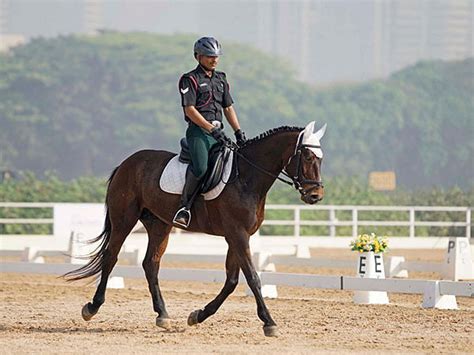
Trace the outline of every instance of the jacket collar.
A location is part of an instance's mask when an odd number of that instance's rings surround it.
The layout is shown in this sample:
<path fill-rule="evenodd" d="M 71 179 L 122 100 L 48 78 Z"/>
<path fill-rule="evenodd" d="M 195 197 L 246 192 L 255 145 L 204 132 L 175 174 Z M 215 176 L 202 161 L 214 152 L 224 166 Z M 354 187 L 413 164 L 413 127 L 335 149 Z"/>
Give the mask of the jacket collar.
<path fill-rule="evenodd" d="M 209 78 L 213 78 L 215 74 L 215 71 L 212 71 L 212 73 L 211 77 L 208 76 L 205 69 L 199 64 L 198 64 L 196 68 L 196 70 L 198 73 L 202 73 L 205 77 Z"/>

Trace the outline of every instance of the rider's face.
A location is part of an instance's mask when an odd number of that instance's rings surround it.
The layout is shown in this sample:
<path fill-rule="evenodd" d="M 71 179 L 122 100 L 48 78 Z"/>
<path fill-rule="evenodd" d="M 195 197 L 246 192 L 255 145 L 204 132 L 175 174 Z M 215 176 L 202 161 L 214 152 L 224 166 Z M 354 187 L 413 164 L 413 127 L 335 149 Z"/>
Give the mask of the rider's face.
<path fill-rule="evenodd" d="M 217 56 L 209 56 L 199 55 L 198 58 L 198 60 L 201 66 L 202 66 L 207 70 L 211 71 L 215 70 L 217 66 L 219 61 L 219 57 Z"/>

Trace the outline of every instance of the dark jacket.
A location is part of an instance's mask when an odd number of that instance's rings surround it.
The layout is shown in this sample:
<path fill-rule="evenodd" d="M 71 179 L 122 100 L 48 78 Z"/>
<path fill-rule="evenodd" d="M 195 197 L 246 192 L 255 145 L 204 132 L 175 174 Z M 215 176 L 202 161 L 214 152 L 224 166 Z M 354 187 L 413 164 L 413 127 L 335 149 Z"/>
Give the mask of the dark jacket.
<path fill-rule="evenodd" d="M 230 88 L 224 72 L 214 71 L 212 77 L 208 77 L 202 67 L 199 64 L 195 69 L 183 75 L 179 81 L 179 89 L 183 108 L 187 106 L 194 106 L 207 121 L 211 122 L 215 120 L 222 122 L 222 109 L 230 106 L 234 103 L 230 93 Z M 192 121 L 185 115 L 186 122 Z"/>

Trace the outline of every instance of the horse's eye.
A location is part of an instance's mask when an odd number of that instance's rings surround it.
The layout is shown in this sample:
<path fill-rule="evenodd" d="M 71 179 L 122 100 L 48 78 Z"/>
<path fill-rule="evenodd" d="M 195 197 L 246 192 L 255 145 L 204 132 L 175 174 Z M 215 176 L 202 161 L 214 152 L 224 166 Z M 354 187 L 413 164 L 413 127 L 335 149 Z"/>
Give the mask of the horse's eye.
<path fill-rule="evenodd" d="M 312 157 L 310 153 L 307 150 L 303 155 L 305 161 L 309 162 L 312 161 Z"/>

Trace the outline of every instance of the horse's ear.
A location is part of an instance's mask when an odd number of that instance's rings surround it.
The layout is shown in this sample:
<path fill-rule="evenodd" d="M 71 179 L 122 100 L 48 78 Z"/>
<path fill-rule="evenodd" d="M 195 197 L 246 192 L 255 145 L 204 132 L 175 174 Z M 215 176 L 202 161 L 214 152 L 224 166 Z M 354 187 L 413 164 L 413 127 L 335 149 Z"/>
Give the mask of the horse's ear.
<path fill-rule="evenodd" d="M 312 121 L 305 127 L 304 132 L 303 140 L 305 141 L 310 138 L 310 137 L 313 133 L 315 125 L 315 121 Z"/>
<path fill-rule="evenodd" d="M 327 123 L 325 123 L 321 129 L 320 129 L 315 133 L 314 133 L 317 138 L 318 142 L 324 135 L 327 127 Z"/>

